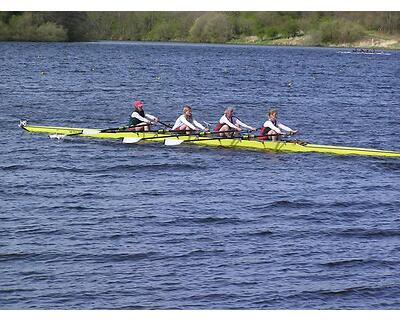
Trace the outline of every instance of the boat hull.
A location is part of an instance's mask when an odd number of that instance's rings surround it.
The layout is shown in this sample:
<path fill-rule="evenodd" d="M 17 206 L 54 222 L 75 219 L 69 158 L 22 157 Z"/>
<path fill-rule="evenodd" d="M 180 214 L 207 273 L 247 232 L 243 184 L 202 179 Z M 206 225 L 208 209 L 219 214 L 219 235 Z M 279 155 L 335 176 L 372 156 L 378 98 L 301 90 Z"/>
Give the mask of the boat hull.
<path fill-rule="evenodd" d="M 140 132 L 95 132 L 96 130 L 100 131 L 100 129 L 61 127 L 37 126 L 25 125 L 21 127 L 27 131 L 34 133 L 43 133 L 61 135 L 77 135 L 84 137 L 106 139 L 141 138 L 143 142 L 163 142 L 167 139 L 171 139 L 184 140 L 184 143 L 206 146 L 232 148 L 240 148 L 266 151 L 285 152 L 312 152 L 333 154 L 342 155 L 354 155 L 384 157 L 400 157 L 400 152 L 374 149 L 337 146 L 310 144 L 295 140 L 291 141 L 262 141 L 253 139 L 237 138 L 214 138 L 211 136 L 198 137 L 198 136 L 178 135 L 171 137 L 172 133 Z M 81 133 L 86 131 L 90 133 Z"/>

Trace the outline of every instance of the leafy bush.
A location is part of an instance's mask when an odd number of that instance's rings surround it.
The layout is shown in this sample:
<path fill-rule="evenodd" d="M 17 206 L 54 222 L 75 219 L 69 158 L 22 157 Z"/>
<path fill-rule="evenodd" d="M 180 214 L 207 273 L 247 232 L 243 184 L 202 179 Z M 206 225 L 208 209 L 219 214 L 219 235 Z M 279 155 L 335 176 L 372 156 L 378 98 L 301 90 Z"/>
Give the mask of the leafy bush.
<path fill-rule="evenodd" d="M 50 41 L 48 42 L 57 41 L 66 41 L 67 39 L 67 34 L 65 30 L 61 27 L 51 22 L 46 22 L 38 27 L 36 31 L 36 35 L 35 40 L 38 41 Z"/>
<path fill-rule="evenodd" d="M 276 27 L 272 27 L 274 26 L 267 28 L 265 32 L 266 37 L 269 39 L 274 39 L 279 38 L 280 32 L 280 30 Z"/>
<path fill-rule="evenodd" d="M 236 38 L 244 38 L 250 36 L 257 36 L 262 39 L 290 38 L 302 34 L 307 45 L 317 45 L 350 43 L 358 40 L 364 35 L 364 30 L 384 32 L 394 34 L 399 33 L 400 27 L 400 12 L 20 12 L 0 12 L 0 40 L 23 41 L 60 41 L 113 40 L 176 40 L 202 42 L 218 42 L 223 43 Z"/>
<path fill-rule="evenodd" d="M 176 26 L 172 24 L 165 21 L 162 22 L 154 26 L 152 30 L 149 34 L 149 38 L 150 40 L 163 41 L 173 40 L 176 38 L 177 28 Z"/>
<path fill-rule="evenodd" d="M 10 40 L 25 41 L 33 40 L 35 37 L 35 33 L 36 27 L 33 23 L 32 13 L 27 12 L 22 15 L 14 15 L 10 18 L 9 22 Z"/>
<path fill-rule="evenodd" d="M 348 21 L 340 19 L 341 20 L 327 20 L 323 22 L 319 25 L 318 29 L 311 32 L 311 36 L 313 44 L 329 44 L 350 43 L 359 40 L 364 35 L 364 31 L 361 26 L 355 23 Z"/>
<path fill-rule="evenodd" d="M 7 24 L 1 21 L 0 22 L 0 41 L 8 41 L 10 37 L 10 35 L 9 28 Z"/>
<path fill-rule="evenodd" d="M 281 38 L 287 38 L 294 37 L 300 32 L 299 21 L 297 17 L 298 14 L 296 13 L 268 12 L 258 12 L 255 18 L 257 22 L 256 26 L 253 30 L 256 34 L 262 38 L 274 39 Z"/>
<path fill-rule="evenodd" d="M 238 35 L 245 35 L 247 36 L 254 35 L 254 31 L 256 28 L 256 22 L 254 18 L 247 17 L 243 16 L 238 16 L 235 22 L 235 33 Z"/>
<path fill-rule="evenodd" d="M 287 38 L 291 37 L 295 37 L 299 32 L 299 26 L 297 22 L 297 21 L 292 18 L 289 18 L 284 21 L 281 28 L 282 32 L 281 32 L 283 37 L 287 37 Z"/>
<path fill-rule="evenodd" d="M 189 32 L 191 40 L 195 42 L 215 42 L 222 43 L 232 39 L 233 35 L 233 30 L 232 26 L 225 15 L 220 13 L 207 13 L 197 18 Z"/>
<path fill-rule="evenodd" d="M 9 24 L 7 25 L 0 21 L 0 39 L 4 40 L 21 41 L 67 41 L 67 33 L 62 27 L 50 22 L 43 22 L 39 15 L 35 15 L 29 12 L 22 13 L 24 14 L 12 15 L 9 19 Z"/>

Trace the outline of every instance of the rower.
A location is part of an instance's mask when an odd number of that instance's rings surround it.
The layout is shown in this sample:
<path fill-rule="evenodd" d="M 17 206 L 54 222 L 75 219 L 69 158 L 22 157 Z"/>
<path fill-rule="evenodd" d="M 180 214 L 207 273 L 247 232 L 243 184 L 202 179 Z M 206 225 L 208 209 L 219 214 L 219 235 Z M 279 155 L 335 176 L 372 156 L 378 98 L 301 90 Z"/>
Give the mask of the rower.
<path fill-rule="evenodd" d="M 234 108 L 231 107 L 227 107 L 224 112 L 223 116 L 220 119 L 214 131 L 220 133 L 220 136 L 224 137 L 229 137 L 233 136 L 232 131 L 240 132 L 242 129 L 242 127 L 249 129 L 250 131 L 254 131 L 257 129 L 244 123 L 234 116 Z M 231 132 L 226 132 L 229 131 Z"/>
<path fill-rule="evenodd" d="M 192 110 L 190 106 L 186 105 L 183 108 L 183 112 L 181 116 L 177 119 L 174 125 L 171 130 L 174 131 L 189 131 L 188 133 L 190 133 L 190 131 L 200 131 L 200 130 L 209 131 L 209 129 L 204 127 L 204 126 L 193 118 L 192 114 Z"/>
<path fill-rule="evenodd" d="M 281 123 L 277 120 L 278 116 L 278 111 L 274 109 L 271 109 L 268 114 L 268 118 L 263 125 L 262 129 L 259 136 L 259 139 L 264 140 L 270 140 L 275 141 L 280 140 L 281 136 L 285 133 L 291 134 L 289 135 L 294 134 L 298 132 L 297 130 L 293 130 L 287 126 Z"/>
<path fill-rule="evenodd" d="M 135 100 L 133 104 L 134 108 L 135 108 L 130 117 L 129 124 L 129 129 L 127 130 L 136 131 L 149 131 L 151 128 L 150 124 L 155 123 L 156 123 L 160 120 L 158 118 L 150 114 L 146 114 L 143 109 L 143 102 L 139 100 Z"/>

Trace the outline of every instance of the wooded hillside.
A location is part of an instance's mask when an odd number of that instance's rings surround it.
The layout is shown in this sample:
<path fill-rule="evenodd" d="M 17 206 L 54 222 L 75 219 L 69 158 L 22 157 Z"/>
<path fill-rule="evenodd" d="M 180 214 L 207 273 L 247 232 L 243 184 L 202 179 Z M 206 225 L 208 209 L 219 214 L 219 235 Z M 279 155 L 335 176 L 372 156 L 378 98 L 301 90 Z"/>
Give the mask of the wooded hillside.
<path fill-rule="evenodd" d="M 0 40 L 5 41 L 79 41 L 102 40 L 130 40 L 177 41 L 222 43 L 243 42 L 270 43 L 275 40 L 302 37 L 302 45 L 331 45 L 357 42 L 370 33 L 378 33 L 382 36 L 396 36 L 400 34 L 400 12 L 0 12 Z"/>

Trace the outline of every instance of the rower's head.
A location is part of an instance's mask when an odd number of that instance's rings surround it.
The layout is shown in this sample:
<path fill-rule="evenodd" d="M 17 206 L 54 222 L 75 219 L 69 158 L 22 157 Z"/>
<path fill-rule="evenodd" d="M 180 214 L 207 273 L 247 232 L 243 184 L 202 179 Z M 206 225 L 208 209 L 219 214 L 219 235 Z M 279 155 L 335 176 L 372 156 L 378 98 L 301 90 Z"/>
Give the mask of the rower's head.
<path fill-rule="evenodd" d="M 269 119 L 273 119 L 273 120 L 277 119 L 278 115 L 278 111 L 275 109 L 270 109 L 268 113 L 268 117 Z"/>
<path fill-rule="evenodd" d="M 190 106 L 186 105 L 183 107 L 183 114 L 187 116 L 191 116 L 192 114 L 192 110 Z"/>
<path fill-rule="evenodd" d="M 135 100 L 133 104 L 136 109 L 141 109 L 143 106 L 143 102 L 140 100 Z"/>
<path fill-rule="evenodd" d="M 224 114 L 228 117 L 232 117 L 232 116 L 234 112 L 234 108 L 232 107 L 227 107 L 224 112 Z"/>

